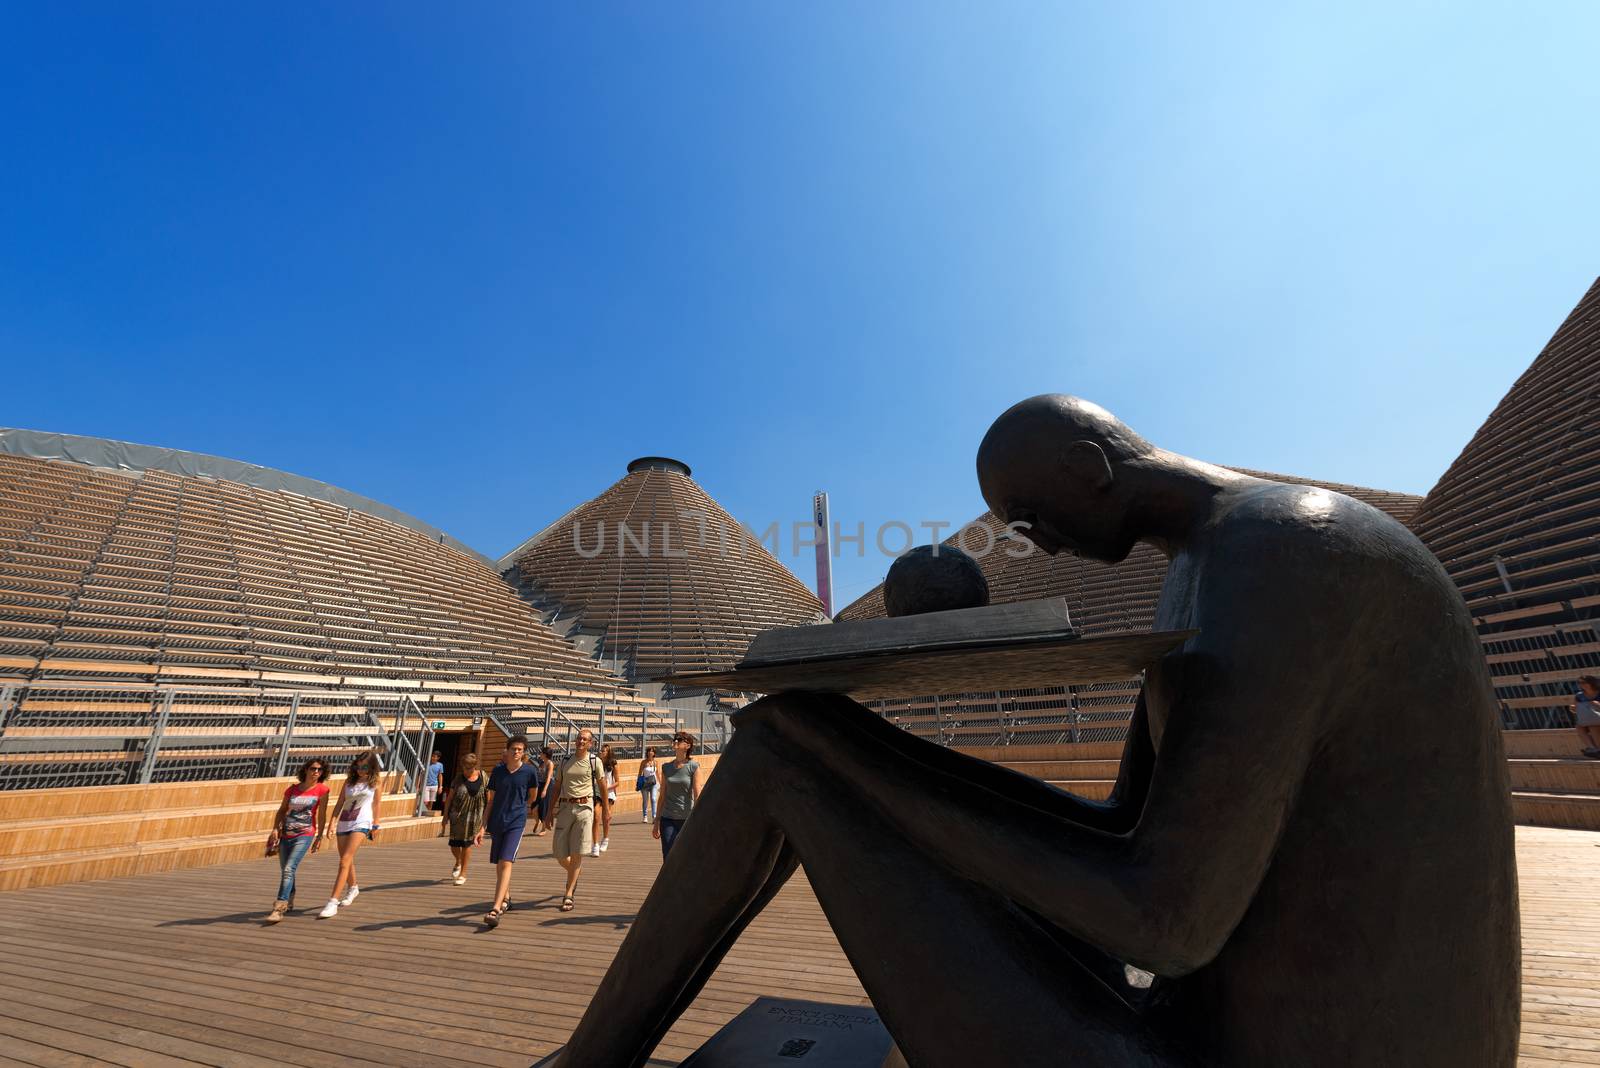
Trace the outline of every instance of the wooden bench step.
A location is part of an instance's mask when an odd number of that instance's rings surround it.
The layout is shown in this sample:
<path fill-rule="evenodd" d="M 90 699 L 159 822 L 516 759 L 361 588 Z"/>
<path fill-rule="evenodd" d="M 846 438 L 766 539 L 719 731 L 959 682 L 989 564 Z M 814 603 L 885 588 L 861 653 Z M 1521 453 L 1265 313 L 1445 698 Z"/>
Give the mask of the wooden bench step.
<path fill-rule="evenodd" d="M 1052 760 L 1113 760 L 1120 761 L 1124 745 L 1122 741 L 1085 742 L 1042 745 L 987 746 L 959 746 L 958 751 L 977 758 L 993 762 Z"/>
<path fill-rule="evenodd" d="M 1572 792 L 1600 795 L 1600 761 L 1578 758 L 1515 758 L 1508 761 L 1513 790 Z"/>
<path fill-rule="evenodd" d="M 225 834 L 104 848 L 89 848 L 29 857 L 6 857 L 0 860 L 0 891 L 174 870 L 263 857 L 266 835 L 263 829 L 245 833 Z M 437 817 L 388 819 L 372 844 L 378 846 L 437 836 Z"/>
<path fill-rule="evenodd" d="M 1583 830 L 1600 830 L 1600 795 L 1543 791 L 1513 791 L 1512 797 L 1515 822 L 1525 825 Z"/>
<path fill-rule="evenodd" d="M 1120 766 L 1120 760 L 1029 760 L 999 761 L 1000 766 L 1037 778 L 1053 781 L 1062 780 L 1070 781 L 1077 780 L 1115 779 Z"/>
<path fill-rule="evenodd" d="M 237 803 L 280 801 L 284 790 L 295 780 L 284 777 L 202 781 L 143 785 L 29 789 L 0 791 L 0 825 L 15 820 L 119 814 L 123 813 L 146 814 L 157 810 L 211 808 Z M 343 774 L 328 778 L 327 784 L 336 799 L 344 780 Z M 398 773 L 388 773 L 385 789 L 394 790 L 400 781 Z"/>
<path fill-rule="evenodd" d="M 22 857 L 55 854 L 85 848 L 118 848 L 140 843 L 149 845 L 219 835 L 258 833 L 264 839 L 279 802 L 269 801 L 186 809 L 157 809 L 152 811 L 60 818 L 7 821 L 0 824 L 0 857 Z M 380 815 L 381 823 L 409 817 L 415 812 L 416 794 L 386 794 Z M 336 790 L 329 803 L 337 801 Z"/>
<path fill-rule="evenodd" d="M 1049 784 L 1062 790 L 1090 800 L 1104 800 L 1108 798 L 1115 783 L 1111 778 L 1103 780 L 1046 780 Z"/>
<path fill-rule="evenodd" d="M 1581 758 L 1581 744 L 1575 730 L 1519 730 L 1503 731 L 1502 736 L 1507 757 L 1515 759 L 1522 758 Z"/>

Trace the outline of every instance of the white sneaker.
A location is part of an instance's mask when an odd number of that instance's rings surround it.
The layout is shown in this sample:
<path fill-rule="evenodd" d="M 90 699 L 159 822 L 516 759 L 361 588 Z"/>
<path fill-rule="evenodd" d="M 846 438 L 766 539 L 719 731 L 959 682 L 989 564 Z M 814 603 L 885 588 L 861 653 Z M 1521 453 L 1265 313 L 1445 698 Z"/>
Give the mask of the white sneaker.
<path fill-rule="evenodd" d="M 601 853 L 601 846 L 598 842 L 593 844 L 590 854 L 593 857 L 598 857 Z"/>
<path fill-rule="evenodd" d="M 350 906 L 358 896 L 360 892 L 359 886 L 351 885 L 340 900 L 340 904 L 345 907 Z"/>
<path fill-rule="evenodd" d="M 321 918 L 330 918 L 336 916 L 340 907 L 340 903 L 338 899 L 330 899 L 318 915 Z"/>
<path fill-rule="evenodd" d="M 461 874 L 461 870 L 459 865 L 452 868 L 451 877 L 453 879 L 459 878 Z"/>
<path fill-rule="evenodd" d="M 459 874 L 454 876 L 453 881 L 454 885 L 464 885 L 466 881 L 465 877 Z"/>
<path fill-rule="evenodd" d="M 602 853 L 607 852 L 609 845 L 609 838 L 603 838 L 600 845 L 599 850 Z"/>

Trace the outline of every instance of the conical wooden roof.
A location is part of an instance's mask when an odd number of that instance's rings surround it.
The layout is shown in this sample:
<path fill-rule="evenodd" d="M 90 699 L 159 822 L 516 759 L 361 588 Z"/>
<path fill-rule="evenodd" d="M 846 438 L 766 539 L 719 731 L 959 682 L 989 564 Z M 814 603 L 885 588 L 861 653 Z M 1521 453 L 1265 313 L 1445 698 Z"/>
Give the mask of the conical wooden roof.
<path fill-rule="evenodd" d="M 1509 719 L 1527 726 L 1564 726 L 1576 675 L 1600 672 L 1600 468 L 1600 281 L 1596 281 L 1527 370 L 1522 374 L 1425 499 L 1412 528 L 1444 564 L 1467 601 L 1484 641 L 1497 691 Z"/>
<path fill-rule="evenodd" d="M 661 457 L 645 457 L 630 464 L 628 474 L 594 499 L 570 512 L 501 562 L 541 597 L 559 604 L 563 615 L 577 614 L 582 630 L 602 635 L 601 655 L 642 680 L 668 672 L 725 670 L 741 657 L 751 638 L 762 629 L 816 622 L 822 613 L 818 598 L 694 481 L 686 464 Z"/>

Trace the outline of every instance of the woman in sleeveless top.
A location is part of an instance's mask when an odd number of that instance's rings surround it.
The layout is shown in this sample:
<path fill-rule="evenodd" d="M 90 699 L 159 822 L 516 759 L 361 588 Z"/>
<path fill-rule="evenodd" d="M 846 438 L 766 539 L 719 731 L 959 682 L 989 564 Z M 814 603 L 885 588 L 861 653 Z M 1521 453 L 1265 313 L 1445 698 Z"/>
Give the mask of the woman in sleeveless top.
<path fill-rule="evenodd" d="M 369 750 L 355 758 L 351 765 L 336 808 L 337 815 L 336 836 L 339 858 L 339 867 L 331 898 L 318 916 L 325 918 L 334 917 L 341 907 L 350 907 L 360 892 L 355 867 L 355 855 L 362 842 L 371 839 L 379 829 L 378 814 L 381 810 L 382 793 L 381 764 L 375 751 Z"/>
<path fill-rule="evenodd" d="M 615 805 L 618 782 L 618 761 L 609 742 L 603 746 L 600 756 L 604 777 L 604 789 L 608 803 L 601 809 L 602 825 L 600 841 L 595 845 L 592 855 L 598 856 L 608 850 L 611 819 L 611 809 Z"/>
<path fill-rule="evenodd" d="M 460 770 L 445 799 L 445 818 L 449 826 L 449 845 L 455 861 L 452 878 L 455 885 L 464 885 L 471 850 L 477 836 L 483 827 L 487 800 L 487 777 L 480 772 L 476 753 L 467 752 L 462 759 Z"/>
<path fill-rule="evenodd" d="M 663 786 L 652 836 L 661 841 L 664 861 L 668 855 L 679 833 L 690 815 L 701 788 L 698 763 L 691 759 L 696 743 L 695 737 L 687 732 L 679 732 L 674 738 L 675 759 L 662 766 L 660 776 Z"/>
<path fill-rule="evenodd" d="M 653 746 L 646 750 L 639 771 L 635 786 L 641 796 L 641 810 L 643 822 L 652 823 L 655 816 L 655 795 L 657 787 L 656 753 Z"/>
<path fill-rule="evenodd" d="M 553 758 L 553 748 L 546 744 L 540 750 L 538 758 L 540 765 L 540 780 L 543 785 L 537 801 L 537 815 L 535 836 L 541 836 L 550 831 L 553 825 L 552 806 L 554 798 L 554 785 L 553 780 L 556 768 Z"/>
<path fill-rule="evenodd" d="M 285 790 L 281 804 L 275 814 L 269 840 L 269 849 L 276 844 L 280 861 L 280 886 L 276 902 L 267 919 L 267 923 L 278 923 L 294 907 L 296 871 L 305 856 L 320 849 L 327 832 L 329 790 L 325 783 L 327 772 L 325 761 L 313 758 L 304 762 L 299 770 L 298 781 Z"/>

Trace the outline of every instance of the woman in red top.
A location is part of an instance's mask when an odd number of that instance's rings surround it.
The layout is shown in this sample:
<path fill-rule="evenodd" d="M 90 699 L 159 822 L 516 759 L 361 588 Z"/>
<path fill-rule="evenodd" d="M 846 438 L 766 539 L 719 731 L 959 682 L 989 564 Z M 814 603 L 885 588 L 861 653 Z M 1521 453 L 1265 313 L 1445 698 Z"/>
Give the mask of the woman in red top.
<path fill-rule="evenodd" d="M 274 817 L 273 828 L 269 836 L 269 850 L 276 844 L 280 861 L 281 878 L 277 899 L 267 919 L 268 923 L 278 923 L 293 906 L 296 870 L 307 853 L 319 849 L 326 835 L 329 807 L 327 803 L 329 788 L 324 784 L 328 773 L 324 761 L 312 758 L 301 766 L 297 783 L 286 788 L 283 799 Z"/>

